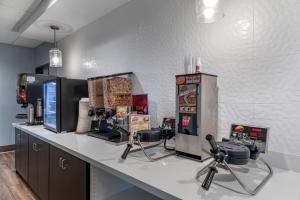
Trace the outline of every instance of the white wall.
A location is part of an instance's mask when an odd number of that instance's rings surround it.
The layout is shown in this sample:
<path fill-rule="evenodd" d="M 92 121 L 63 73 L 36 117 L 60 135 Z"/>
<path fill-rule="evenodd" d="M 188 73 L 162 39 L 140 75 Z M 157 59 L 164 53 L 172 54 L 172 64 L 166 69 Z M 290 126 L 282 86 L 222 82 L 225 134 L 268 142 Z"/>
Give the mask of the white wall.
<path fill-rule="evenodd" d="M 16 99 L 16 85 L 17 75 L 20 73 L 24 73 L 28 72 L 33 73 L 34 71 L 34 50 L 31 48 L 27 48 L 14 46 L 0 43 L 0 92 L 1 96 L 0 101 L 0 146 L 14 144 L 14 131 L 11 124 L 17 121 L 14 116 L 18 113 L 24 113 L 24 110 L 22 110 L 20 105 L 17 104 Z"/>
<path fill-rule="evenodd" d="M 62 40 L 59 45 L 63 52 L 64 67 L 58 74 L 75 78 L 86 78 L 99 75 L 130 71 L 134 72 L 136 76 L 137 92 L 148 93 L 150 98 L 150 110 L 154 125 L 160 124 L 164 116 L 173 116 L 175 108 L 175 75 L 184 72 L 184 57 L 190 54 L 202 56 L 204 64 L 202 72 L 217 74 L 219 82 L 219 136 L 228 135 L 229 127 L 231 123 L 253 124 L 271 127 L 269 149 L 273 151 L 294 155 L 300 155 L 300 86 L 299 82 L 300 70 L 300 1 L 296 0 L 225 0 L 225 18 L 215 24 L 198 24 L 196 14 L 194 0 L 133 0 L 127 4 Z"/>

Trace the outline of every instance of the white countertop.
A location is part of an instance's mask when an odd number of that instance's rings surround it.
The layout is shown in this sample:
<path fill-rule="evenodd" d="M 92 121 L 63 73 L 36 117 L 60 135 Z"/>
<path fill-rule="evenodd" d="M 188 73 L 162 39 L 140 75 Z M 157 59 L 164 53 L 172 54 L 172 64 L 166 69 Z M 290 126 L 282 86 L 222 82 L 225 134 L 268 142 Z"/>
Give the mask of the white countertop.
<path fill-rule="evenodd" d="M 54 146 L 58 147 L 75 156 L 128 182 L 163 199 L 178 199 L 197 200 L 201 199 L 206 200 L 241 200 L 245 199 L 258 200 L 267 200 L 265 199 L 280 200 L 284 199 L 293 200 L 300 200 L 299 182 L 300 178 L 300 173 L 273 168 L 274 174 L 270 180 L 256 196 L 251 196 L 243 194 L 239 194 L 224 188 L 213 183 L 209 191 L 204 191 L 201 187 L 201 182 L 196 182 L 195 177 L 196 173 L 206 164 L 175 156 L 171 156 L 156 162 L 146 162 L 129 156 L 124 162 L 119 158 L 124 151 L 125 145 L 117 146 L 108 143 L 102 140 L 84 135 L 80 135 L 72 133 L 60 134 L 55 134 L 41 126 L 27 126 L 14 123 L 13 126 L 18 128 L 29 134 L 49 143 Z M 220 173 L 215 178 L 219 184 L 237 189 L 235 181 L 230 180 L 228 175 Z M 254 183 L 257 183 L 262 174 L 254 175 L 248 172 L 246 179 Z M 244 167 L 240 170 L 246 170 Z"/>

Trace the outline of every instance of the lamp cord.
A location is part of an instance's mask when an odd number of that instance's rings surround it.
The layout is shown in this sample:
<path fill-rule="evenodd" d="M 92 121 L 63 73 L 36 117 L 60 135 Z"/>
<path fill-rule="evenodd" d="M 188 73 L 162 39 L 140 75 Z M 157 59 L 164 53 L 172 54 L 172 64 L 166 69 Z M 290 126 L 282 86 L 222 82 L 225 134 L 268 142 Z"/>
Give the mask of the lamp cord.
<path fill-rule="evenodd" d="M 54 32 L 54 47 L 57 48 L 56 34 L 56 31 L 59 30 L 59 27 L 54 25 L 51 25 L 50 27 Z"/>
<path fill-rule="evenodd" d="M 56 35 L 56 29 L 54 29 L 54 47 L 57 48 Z"/>

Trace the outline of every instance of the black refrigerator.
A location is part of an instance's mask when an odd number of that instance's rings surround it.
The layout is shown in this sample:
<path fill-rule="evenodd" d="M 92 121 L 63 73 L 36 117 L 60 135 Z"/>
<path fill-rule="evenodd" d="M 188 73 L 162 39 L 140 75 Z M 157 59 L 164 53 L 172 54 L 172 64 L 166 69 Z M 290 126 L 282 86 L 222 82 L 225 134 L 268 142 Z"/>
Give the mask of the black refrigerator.
<path fill-rule="evenodd" d="M 79 102 L 81 98 L 88 97 L 88 88 L 86 80 L 72 79 L 57 77 L 53 79 L 44 82 L 43 86 L 44 108 L 44 124 L 46 128 L 57 133 L 74 131 L 76 129 L 78 117 L 79 107 Z"/>

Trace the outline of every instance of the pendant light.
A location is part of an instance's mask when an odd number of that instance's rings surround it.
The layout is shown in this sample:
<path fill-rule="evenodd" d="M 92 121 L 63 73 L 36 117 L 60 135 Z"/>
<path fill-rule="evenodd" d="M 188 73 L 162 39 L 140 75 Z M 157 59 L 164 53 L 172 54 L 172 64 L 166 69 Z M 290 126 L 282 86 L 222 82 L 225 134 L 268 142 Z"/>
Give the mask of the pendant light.
<path fill-rule="evenodd" d="M 56 31 L 60 30 L 59 29 L 59 27 L 54 25 L 51 25 L 50 27 L 54 32 L 54 48 L 53 48 L 49 51 L 50 67 L 54 67 L 59 68 L 57 67 L 62 67 L 62 52 L 57 48 L 56 35 Z"/>
<path fill-rule="evenodd" d="M 196 10 L 198 22 L 203 23 L 212 23 L 223 18 L 224 16 L 224 12 L 223 7 L 222 0 L 196 0 Z"/>

